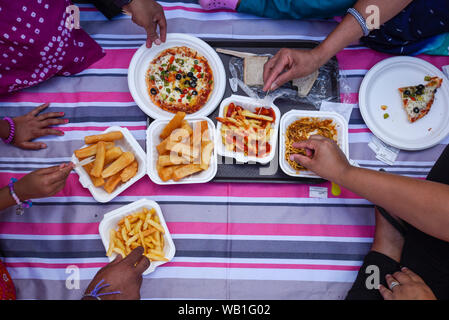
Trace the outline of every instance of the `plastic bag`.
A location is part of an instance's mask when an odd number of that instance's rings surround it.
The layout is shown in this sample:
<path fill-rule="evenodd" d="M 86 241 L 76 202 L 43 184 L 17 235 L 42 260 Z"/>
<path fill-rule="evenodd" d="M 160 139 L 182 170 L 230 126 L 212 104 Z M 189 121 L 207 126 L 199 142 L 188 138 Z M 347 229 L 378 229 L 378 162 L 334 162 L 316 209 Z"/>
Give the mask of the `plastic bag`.
<path fill-rule="evenodd" d="M 235 93 L 239 87 L 250 97 L 269 102 L 281 97 L 292 102 L 312 105 L 319 111 L 322 101 L 340 101 L 340 96 L 348 96 L 344 93 L 349 93 L 350 87 L 348 82 L 346 76 L 340 74 L 338 64 L 335 60 L 331 60 L 320 68 L 318 77 L 309 93 L 305 98 L 298 95 L 297 88 L 293 86 L 291 82 L 287 83 L 275 90 L 270 91 L 268 95 L 263 91 L 261 86 L 247 86 L 243 81 L 243 58 L 232 57 L 229 62 L 229 70 L 231 75 L 230 82 L 231 90 Z M 335 78 L 338 84 L 339 90 L 329 90 L 334 84 Z M 264 55 L 270 57 L 273 55 Z M 331 96 L 328 92 L 332 92 Z"/>

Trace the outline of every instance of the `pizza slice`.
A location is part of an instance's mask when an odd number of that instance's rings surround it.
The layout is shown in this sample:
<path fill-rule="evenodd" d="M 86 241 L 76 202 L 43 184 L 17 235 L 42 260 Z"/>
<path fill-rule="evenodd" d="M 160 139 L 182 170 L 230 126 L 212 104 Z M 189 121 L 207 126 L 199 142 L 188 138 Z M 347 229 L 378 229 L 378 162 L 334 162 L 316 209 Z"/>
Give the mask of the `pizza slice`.
<path fill-rule="evenodd" d="M 424 80 L 428 82 L 425 85 L 421 84 L 414 86 L 403 87 L 398 89 L 401 95 L 403 106 L 406 112 L 409 121 L 412 123 L 423 117 L 428 114 L 434 102 L 435 96 L 437 89 L 441 87 L 443 80 L 443 78 L 426 76 Z"/>

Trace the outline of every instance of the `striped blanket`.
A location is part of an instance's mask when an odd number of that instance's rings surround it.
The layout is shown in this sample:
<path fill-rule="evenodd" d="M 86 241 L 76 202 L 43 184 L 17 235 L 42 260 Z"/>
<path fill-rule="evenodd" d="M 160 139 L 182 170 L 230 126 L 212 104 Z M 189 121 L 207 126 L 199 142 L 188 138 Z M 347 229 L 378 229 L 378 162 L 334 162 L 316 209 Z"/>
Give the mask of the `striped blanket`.
<path fill-rule="evenodd" d="M 10 209 L 0 213 L 0 253 L 14 281 L 19 299 L 79 299 L 83 291 L 98 270 L 108 262 L 98 231 L 98 226 L 104 214 L 114 209 L 144 197 L 155 200 L 160 204 L 177 249 L 175 258 L 144 278 L 141 293 L 144 299 L 343 299 L 355 278 L 364 256 L 370 248 L 374 229 L 373 207 L 371 203 L 346 190 L 336 197 L 329 192 L 327 200 L 310 197 L 308 185 L 213 183 L 184 186 L 157 186 L 146 176 L 107 205 L 97 203 L 81 185 L 76 174 L 72 173 L 64 190 L 53 197 L 34 201 L 34 206 L 19 217 Z M 27 151 L 0 145 L 0 185 L 6 185 L 11 177 L 20 177 L 32 170 L 69 161 L 73 151 L 81 146 L 85 135 L 97 133 L 112 125 L 127 127 L 145 149 L 146 116 L 133 101 L 127 86 L 127 68 L 133 54 L 146 38 L 143 30 L 133 24 L 126 15 L 108 22 L 92 5 L 81 5 L 82 26 L 106 50 L 106 57 L 78 75 L 54 78 L 40 85 L 0 99 L 0 115 L 14 117 L 25 113 L 41 103 L 51 102 L 50 110 L 64 112 L 71 123 L 60 127 L 65 131 L 64 137 L 45 137 L 48 149 L 39 151 Z M 322 40 L 337 24 L 331 20 L 289 21 L 274 21 L 224 10 L 206 12 L 193 0 L 161 2 L 165 10 L 170 32 L 187 33 L 204 38 L 233 39 L 291 39 Z M 367 146 L 372 135 L 364 123 L 357 106 L 357 93 L 361 80 L 368 69 L 387 56 L 359 46 L 351 46 L 338 54 L 341 72 L 348 80 L 351 90 L 341 98 L 355 105 L 349 124 L 350 156 L 364 167 L 378 169 L 384 166 Z M 448 141 L 422 152 L 401 152 L 395 165 L 385 167 L 387 171 L 423 179 Z M 424 57 L 438 67 L 449 64 L 449 57 Z M 330 187 L 328 183 L 319 186 Z"/>

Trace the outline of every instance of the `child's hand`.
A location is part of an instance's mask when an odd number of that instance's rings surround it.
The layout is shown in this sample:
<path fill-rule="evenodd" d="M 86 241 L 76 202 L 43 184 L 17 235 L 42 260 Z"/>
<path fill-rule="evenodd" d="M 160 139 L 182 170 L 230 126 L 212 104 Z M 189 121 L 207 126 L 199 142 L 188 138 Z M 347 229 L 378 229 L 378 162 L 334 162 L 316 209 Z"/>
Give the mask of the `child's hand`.
<path fill-rule="evenodd" d="M 65 115 L 60 112 L 51 112 L 38 115 L 40 112 L 47 108 L 50 104 L 44 104 L 37 107 L 33 110 L 25 115 L 14 118 L 13 120 L 15 124 L 15 135 L 12 144 L 20 148 L 25 149 L 37 150 L 46 148 L 46 144 L 41 142 L 33 142 L 31 141 L 42 136 L 53 135 L 61 136 L 65 133 L 50 126 L 68 123 L 68 120 L 64 119 L 56 119 Z"/>
<path fill-rule="evenodd" d="M 52 196 L 60 191 L 64 188 L 67 178 L 74 166 L 73 162 L 67 164 L 46 168 L 36 170 L 26 175 L 14 184 L 14 188 L 15 192 L 21 201 L 24 201 L 30 199 L 43 198 Z"/>

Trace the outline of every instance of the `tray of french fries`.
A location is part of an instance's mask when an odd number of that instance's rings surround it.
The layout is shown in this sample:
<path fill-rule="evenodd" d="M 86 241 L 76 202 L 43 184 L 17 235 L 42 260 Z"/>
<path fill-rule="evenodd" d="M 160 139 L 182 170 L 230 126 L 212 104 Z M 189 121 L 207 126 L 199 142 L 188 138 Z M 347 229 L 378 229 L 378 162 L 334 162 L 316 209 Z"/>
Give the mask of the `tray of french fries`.
<path fill-rule="evenodd" d="M 185 119 L 185 113 L 179 112 L 169 120 L 156 120 L 151 123 L 147 130 L 147 169 L 150 179 L 154 182 L 161 185 L 176 184 L 205 183 L 213 179 L 217 170 L 217 160 L 215 132 L 215 125 L 208 117 L 201 117 L 193 119 Z"/>
<path fill-rule="evenodd" d="M 280 111 L 274 103 L 265 104 L 261 101 L 244 96 L 233 95 L 223 100 L 220 106 L 219 116 L 217 118 L 217 153 L 222 156 L 234 158 L 239 162 L 244 163 L 252 161 L 264 164 L 268 163 L 274 159 L 276 152 L 280 119 Z"/>
<path fill-rule="evenodd" d="M 109 202 L 141 178 L 146 174 L 146 154 L 128 129 L 116 126 L 112 126 L 100 134 L 86 136 L 84 139 L 85 145 L 74 151 L 72 158 L 72 162 L 76 164 L 81 162 L 85 159 L 92 157 L 93 161 L 84 165 L 76 165 L 75 171 L 79 176 L 79 180 L 83 187 L 88 189 L 96 200 L 100 202 Z"/>
<path fill-rule="evenodd" d="M 142 199 L 117 209 L 105 214 L 99 226 L 99 231 L 108 259 L 112 262 L 119 253 L 124 258 L 134 249 L 140 246 L 144 248 L 144 254 L 151 262 L 150 266 L 143 274 L 145 275 L 152 272 L 159 266 L 173 259 L 176 249 L 160 207 L 156 202 L 148 199 Z"/>

